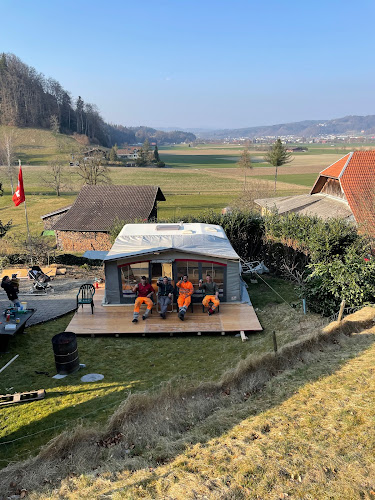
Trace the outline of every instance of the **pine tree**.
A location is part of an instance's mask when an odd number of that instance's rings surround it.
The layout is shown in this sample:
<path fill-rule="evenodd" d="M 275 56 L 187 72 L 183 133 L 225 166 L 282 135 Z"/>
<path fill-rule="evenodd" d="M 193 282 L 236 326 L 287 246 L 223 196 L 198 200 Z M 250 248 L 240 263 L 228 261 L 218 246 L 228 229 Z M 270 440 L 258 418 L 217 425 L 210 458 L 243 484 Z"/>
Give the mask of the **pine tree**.
<path fill-rule="evenodd" d="M 281 141 L 279 137 L 276 142 L 272 146 L 264 157 L 266 161 L 275 167 L 275 179 L 274 190 L 276 193 L 276 185 L 277 181 L 278 167 L 293 161 L 291 153 L 287 152 L 286 148 Z"/>
<path fill-rule="evenodd" d="M 157 145 L 155 145 L 154 154 L 154 163 L 159 163 L 160 161 L 160 159 Z"/>

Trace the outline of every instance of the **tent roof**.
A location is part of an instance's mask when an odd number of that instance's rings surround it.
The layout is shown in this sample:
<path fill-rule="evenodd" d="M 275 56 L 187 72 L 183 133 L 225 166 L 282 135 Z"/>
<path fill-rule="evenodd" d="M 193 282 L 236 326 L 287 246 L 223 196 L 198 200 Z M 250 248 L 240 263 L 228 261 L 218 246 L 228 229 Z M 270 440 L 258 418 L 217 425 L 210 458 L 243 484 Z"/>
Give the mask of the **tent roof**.
<path fill-rule="evenodd" d="M 158 253 L 173 249 L 181 252 L 199 254 L 203 256 L 230 259 L 239 259 L 238 254 L 234 250 L 221 226 L 209 224 L 197 223 L 182 223 L 156 224 L 128 224 L 123 227 L 110 251 L 109 251 L 104 261 L 116 260 L 122 258 Z"/>

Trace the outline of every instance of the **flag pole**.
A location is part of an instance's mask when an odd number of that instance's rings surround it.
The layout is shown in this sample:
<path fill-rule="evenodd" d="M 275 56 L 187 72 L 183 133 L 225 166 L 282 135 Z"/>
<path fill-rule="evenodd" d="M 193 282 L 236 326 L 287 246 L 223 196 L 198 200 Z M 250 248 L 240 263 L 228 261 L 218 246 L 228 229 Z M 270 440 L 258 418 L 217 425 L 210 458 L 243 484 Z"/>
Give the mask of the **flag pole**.
<path fill-rule="evenodd" d="M 31 265 L 33 265 L 33 261 L 31 243 L 31 238 L 29 228 L 28 218 L 27 211 L 26 203 L 26 199 L 24 199 L 25 216 L 26 220 L 27 233 L 29 242 L 30 250 Z M 19 168 L 21 168 L 21 161 L 20 159 L 18 160 L 19 164 Z"/>

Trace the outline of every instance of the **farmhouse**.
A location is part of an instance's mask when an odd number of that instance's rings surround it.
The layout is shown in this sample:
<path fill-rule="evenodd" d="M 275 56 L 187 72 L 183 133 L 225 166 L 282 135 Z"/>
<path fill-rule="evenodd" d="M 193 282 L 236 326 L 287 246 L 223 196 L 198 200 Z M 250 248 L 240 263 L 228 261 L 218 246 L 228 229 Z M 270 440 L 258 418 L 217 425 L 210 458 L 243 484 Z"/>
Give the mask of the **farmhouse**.
<path fill-rule="evenodd" d="M 289 212 L 294 212 L 311 216 L 317 216 L 323 219 L 338 217 L 357 224 L 361 230 L 375 236 L 375 151 L 355 151 L 348 154 L 322 171 L 320 173 L 310 193 L 292 197 L 270 198 L 254 200 L 262 209 L 262 213 L 275 210 L 280 214 L 285 214 Z"/>
<path fill-rule="evenodd" d="M 240 258 L 234 250 L 221 226 L 201 223 L 185 223 L 181 222 L 176 224 L 128 224 L 124 226 L 111 249 L 104 260 L 105 268 L 105 303 L 110 304 L 134 304 L 135 296 L 131 289 L 139 282 L 142 275 L 148 276 L 149 281 L 155 288 L 158 278 L 166 275 L 172 279 L 172 284 L 176 283 L 180 277 L 187 273 L 195 289 L 198 290 L 198 281 L 210 274 L 220 289 L 220 301 L 225 302 L 245 302 L 250 303 L 246 289 L 240 275 Z M 193 297 L 193 302 L 203 300 L 201 294 L 196 293 Z"/>
<path fill-rule="evenodd" d="M 149 221 L 157 218 L 157 202 L 166 200 L 159 186 L 130 186 L 120 185 L 100 186 L 84 185 L 74 203 L 50 228 L 55 231 L 58 248 L 65 251 L 76 251 L 81 252 L 89 250 L 104 251 L 111 249 L 109 233 L 116 220 L 133 222 L 138 220 Z M 54 212 L 42 217 L 53 217 Z"/>

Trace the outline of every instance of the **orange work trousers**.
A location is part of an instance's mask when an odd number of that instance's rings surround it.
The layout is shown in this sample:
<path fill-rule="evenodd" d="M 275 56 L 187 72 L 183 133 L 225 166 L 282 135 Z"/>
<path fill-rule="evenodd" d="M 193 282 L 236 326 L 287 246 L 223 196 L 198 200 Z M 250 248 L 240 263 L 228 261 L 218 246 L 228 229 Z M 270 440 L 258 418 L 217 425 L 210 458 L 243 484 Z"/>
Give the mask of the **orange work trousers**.
<path fill-rule="evenodd" d="M 178 306 L 181 310 L 182 307 L 188 308 L 191 302 L 191 297 L 190 295 L 186 295 L 180 294 L 177 300 Z"/>
<path fill-rule="evenodd" d="M 147 297 L 137 297 L 135 301 L 134 312 L 139 313 L 141 304 L 145 303 L 147 305 L 147 309 L 150 310 L 152 309 L 153 305 L 153 303 L 151 299 Z"/>
<path fill-rule="evenodd" d="M 215 310 L 218 305 L 219 307 L 220 302 L 219 299 L 217 299 L 215 295 L 206 295 L 203 300 L 202 303 L 204 307 L 209 307 L 209 303 L 212 302 L 213 306 L 212 304 L 211 310 Z"/>

